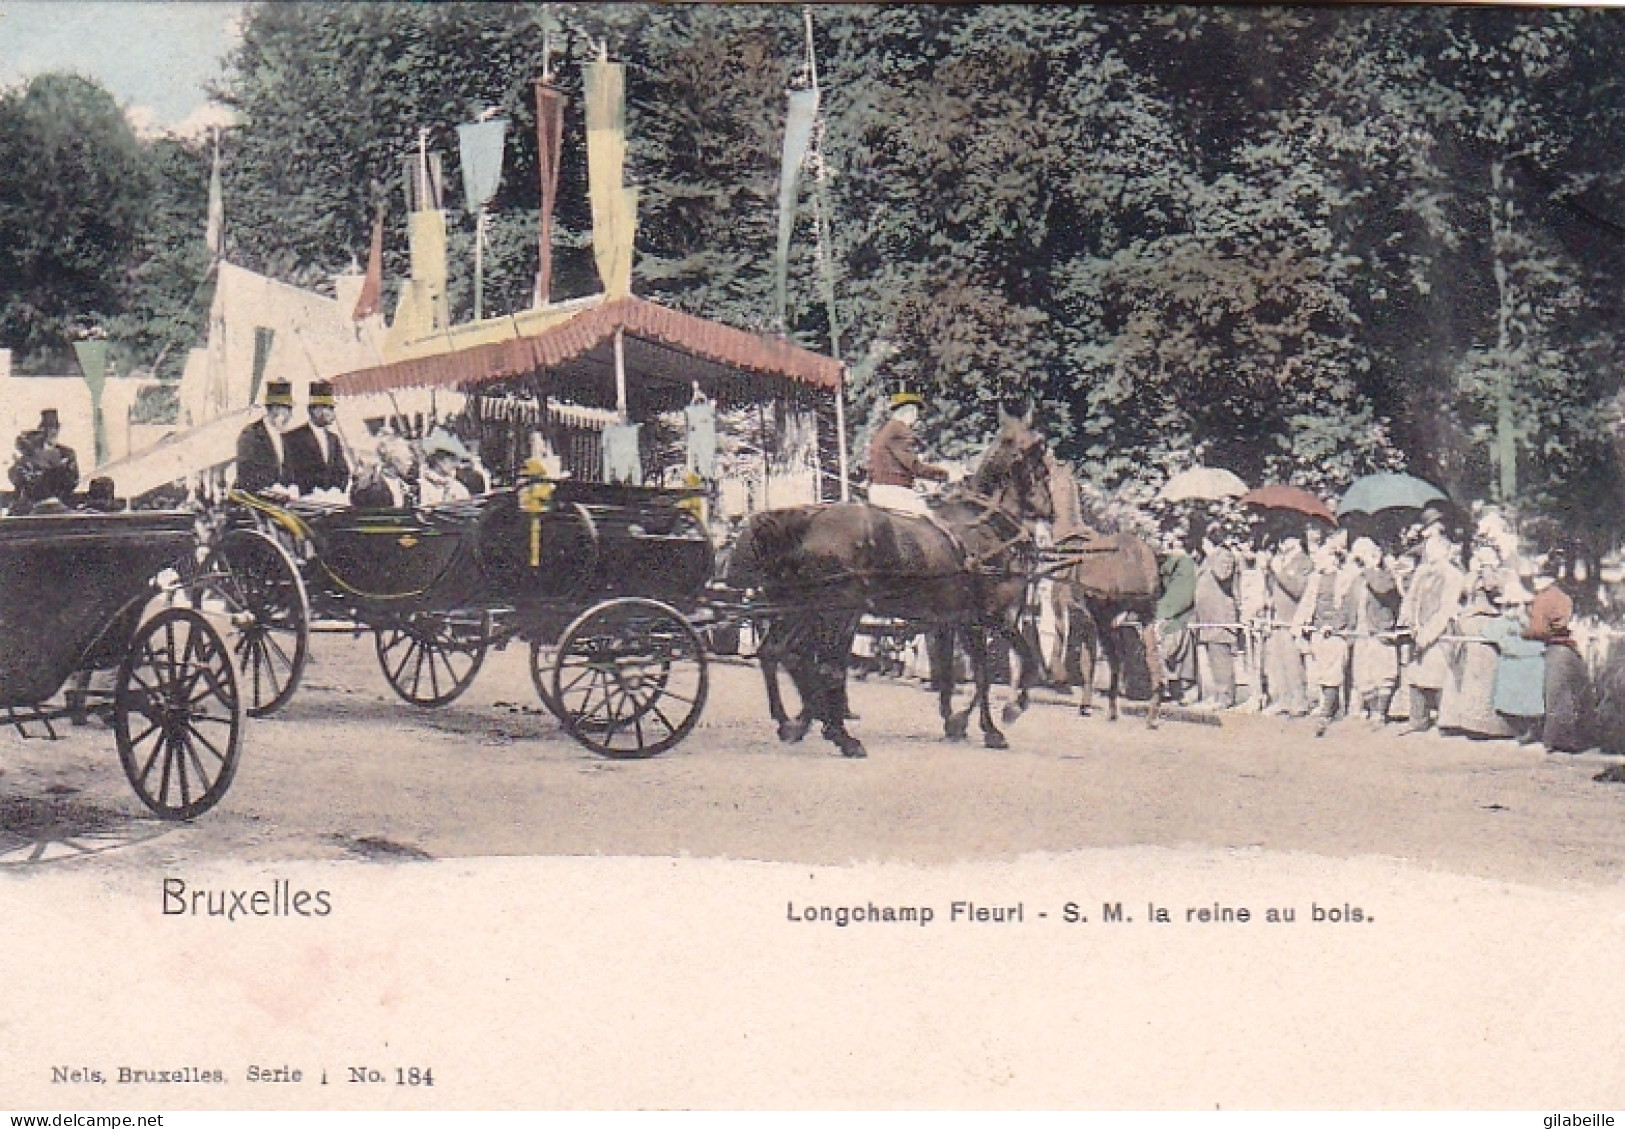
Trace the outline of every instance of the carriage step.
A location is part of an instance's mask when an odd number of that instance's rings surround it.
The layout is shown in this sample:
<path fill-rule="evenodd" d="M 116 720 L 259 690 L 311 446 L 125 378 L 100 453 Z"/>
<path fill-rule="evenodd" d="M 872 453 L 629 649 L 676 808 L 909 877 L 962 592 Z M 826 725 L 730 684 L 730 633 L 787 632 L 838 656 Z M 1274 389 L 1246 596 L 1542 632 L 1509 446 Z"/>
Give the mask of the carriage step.
<path fill-rule="evenodd" d="M 309 630 L 313 633 L 325 633 L 359 635 L 370 629 L 354 621 L 339 620 L 313 619 L 309 623 Z"/>

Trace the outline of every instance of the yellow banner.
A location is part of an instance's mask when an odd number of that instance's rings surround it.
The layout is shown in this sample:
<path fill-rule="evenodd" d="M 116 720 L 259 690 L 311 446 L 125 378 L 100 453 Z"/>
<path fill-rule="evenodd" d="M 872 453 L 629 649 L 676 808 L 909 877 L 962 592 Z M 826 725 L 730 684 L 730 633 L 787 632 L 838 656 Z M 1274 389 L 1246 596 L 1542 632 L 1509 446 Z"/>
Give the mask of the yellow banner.
<path fill-rule="evenodd" d="M 409 232 L 413 279 L 422 284 L 423 297 L 432 321 L 431 332 L 442 330 L 449 324 L 446 296 L 447 282 L 447 242 L 445 213 L 437 210 L 411 212 Z"/>
<path fill-rule="evenodd" d="M 601 225 L 595 215 L 594 251 L 595 261 L 608 298 L 624 297 L 630 294 L 632 252 L 635 234 L 638 190 L 634 188 L 625 188 L 616 194 L 615 205 L 606 211 Z"/>
<path fill-rule="evenodd" d="M 636 191 L 624 188 L 625 137 L 624 120 L 624 68 L 619 64 L 602 62 L 587 64 L 585 71 L 589 194 L 593 221 L 594 257 L 606 294 L 613 298 L 630 293 L 632 250 L 636 224 Z"/>

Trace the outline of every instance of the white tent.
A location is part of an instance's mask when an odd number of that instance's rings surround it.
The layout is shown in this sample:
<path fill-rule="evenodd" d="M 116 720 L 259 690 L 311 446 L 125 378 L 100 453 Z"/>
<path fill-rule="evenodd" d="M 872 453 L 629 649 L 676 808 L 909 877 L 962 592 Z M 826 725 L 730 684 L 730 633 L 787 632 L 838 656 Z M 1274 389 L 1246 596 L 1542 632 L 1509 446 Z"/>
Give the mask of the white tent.
<path fill-rule="evenodd" d="M 207 344 L 191 351 L 181 385 L 182 426 L 199 426 L 226 413 L 250 406 L 263 395 L 264 383 L 280 379 L 292 384 L 301 403 L 307 383 L 382 362 L 383 327 L 381 318 L 351 319 L 360 275 L 336 279 L 337 299 L 304 290 L 227 263 L 220 263 Z M 264 349 L 259 398 L 254 392 L 256 349 Z"/>

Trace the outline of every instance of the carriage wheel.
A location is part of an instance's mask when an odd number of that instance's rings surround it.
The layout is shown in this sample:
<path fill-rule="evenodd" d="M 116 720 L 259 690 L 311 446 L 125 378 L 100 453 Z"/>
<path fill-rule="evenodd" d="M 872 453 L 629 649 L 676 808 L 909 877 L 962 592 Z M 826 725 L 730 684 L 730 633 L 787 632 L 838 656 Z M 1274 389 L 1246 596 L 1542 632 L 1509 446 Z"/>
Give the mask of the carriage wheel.
<path fill-rule="evenodd" d="M 709 682 L 706 657 L 699 635 L 677 611 L 659 602 L 637 598 L 607 601 L 583 613 L 566 630 L 558 649 L 553 672 L 552 697 L 570 734 L 589 749 L 612 758 L 652 757 L 678 744 L 694 727 L 704 706 Z"/>
<path fill-rule="evenodd" d="M 553 677 L 553 661 L 548 649 L 541 639 L 532 640 L 530 651 L 530 670 L 532 683 L 540 700 L 553 716 L 562 724 L 568 724 L 568 719 L 558 701 L 553 695 L 552 687 Z"/>
<path fill-rule="evenodd" d="M 210 553 L 204 565 L 203 585 L 249 616 L 238 628 L 232 647 L 242 674 L 249 716 L 262 717 L 274 713 L 290 700 L 300 682 L 308 657 L 310 612 L 307 592 L 295 562 L 286 549 L 265 534 L 254 530 L 240 529 L 228 531 Z"/>
<path fill-rule="evenodd" d="M 188 820 L 211 808 L 226 793 L 236 771 L 240 753 L 244 709 L 228 647 L 205 616 L 193 609 L 177 607 L 163 610 L 139 629 L 117 674 L 113 705 L 115 737 L 124 769 L 139 798 L 161 819 Z"/>
<path fill-rule="evenodd" d="M 476 621 L 426 613 L 375 629 L 375 646 L 380 667 L 391 687 L 405 702 L 424 707 L 438 707 L 452 702 L 470 686 L 483 663 L 488 648 L 490 631 L 484 616 Z"/>

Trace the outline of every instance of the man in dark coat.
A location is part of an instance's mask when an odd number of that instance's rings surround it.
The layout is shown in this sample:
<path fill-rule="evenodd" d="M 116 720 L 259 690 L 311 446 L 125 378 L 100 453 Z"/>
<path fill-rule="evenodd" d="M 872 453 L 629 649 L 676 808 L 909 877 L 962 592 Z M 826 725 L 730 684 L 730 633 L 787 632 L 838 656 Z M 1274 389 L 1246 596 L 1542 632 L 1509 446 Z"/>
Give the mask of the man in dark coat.
<path fill-rule="evenodd" d="M 294 483 L 286 462 L 284 433 L 292 415 L 293 401 L 291 384 L 284 381 L 272 381 L 267 384 L 265 400 L 265 417 L 243 429 L 238 438 L 236 459 L 237 487 L 245 491 L 256 492 Z"/>
<path fill-rule="evenodd" d="M 18 439 L 20 457 L 11 469 L 10 476 L 17 493 L 17 503 L 13 512 L 26 512 L 41 503 L 54 499 L 66 505 L 77 489 L 79 478 L 76 455 L 72 449 L 59 443 L 60 423 L 56 409 L 44 409 L 39 427 Z"/>
<path fill-rule="evenodd" d="M 309 385 L 308 423 L 286 434 L 286 462 L 288 471 L 302 495 L 320 489 L 348 491 L 350 484 L 351 471 L 341 436 L 334 425 L 336 416 L 334 395 L 331 383 L 323 381 Z"/>

